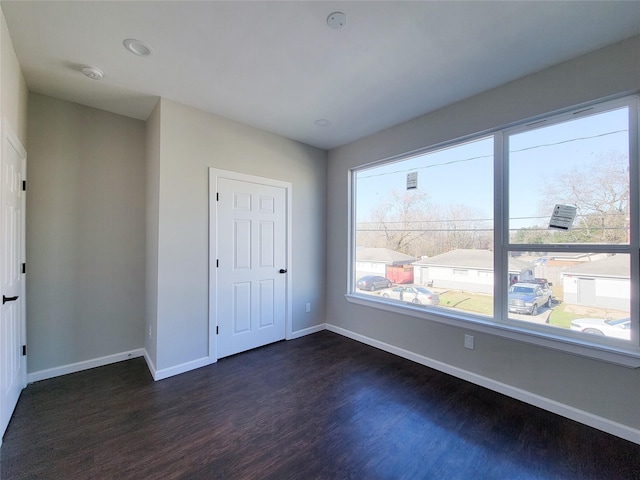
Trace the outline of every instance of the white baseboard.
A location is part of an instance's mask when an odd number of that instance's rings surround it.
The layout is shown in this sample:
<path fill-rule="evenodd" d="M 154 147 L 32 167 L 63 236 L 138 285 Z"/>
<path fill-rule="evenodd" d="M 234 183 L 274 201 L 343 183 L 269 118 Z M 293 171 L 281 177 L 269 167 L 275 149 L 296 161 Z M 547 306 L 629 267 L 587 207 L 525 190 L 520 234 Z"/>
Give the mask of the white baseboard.
<path fill-rule="evenodd" d="M 158 370 L 150 358 L 145 349 L 144 356 L 149 369 L 153 377 L 156 381 L 171 377 L 183 373 L 215 363 L 217 360 L 209 357 L 205 357 L 164 369 Z M 292 332 L 287 340 L 291 340 L 322 331 L 326 329 L 326 324 L 321 324 L 294 332 Z"/>
<path fill-rule="evenodd" d="M 155 381 L 156 372 L 157 370 L 154 363 L 151 359 L 145 347 L 144 352 L 144 358 L 146 362 L 148 368 L 151 374 Z"/>
<path fill-rule="evenodd" d="M 183 373 L 199 368 L 215 363 L 217 360 L 209 357 L 205 357 L 167 368 L 163 369 L 157 370 L 153 364 L 146 356 L 147 361 L 153 377 L 155 381 L 161 380 Z"/>
<path fill-rule="evenodd" d="M 489 389 L 551 412 L 638 444 L 640 444 L 640 430 L 613 421 L 550 399 L 438 361 L 372 338 L 326 323 L 293 332 L 289 340 L 316 333 L 325 329 L 382 350 Z M 215 363 L 215 359 L 205 357 L 158 371 L 145 349 L 142 348 L 35 372 L 27 374 L 27 382 L 31 383 L 139 357 L 144 357 L 151 374 L 156 381 Z"/>
<path fill-rule="evenodd" d="M 88 360 L 74 363 L 39 371 L 33 372 L 27 374 L 27 382 L 31 383 L 59 376 L 77 372 L 110 364 L 134 358 L 141 357 L 145 355 L 144 349 L 137 349 Z"/>
<path fill-rule="evenodd" d="M 316 333 L 321 331 L 326 330 L 326 324 L 323 323 L 318 325 L 293 332 L 291 334 L 286 340 L 291 340 L 299 338 L 308 335 Z"/>
<path fill-rule="evenodd" d="M 330 324 L 326 324 L 326 329 L 333 332 L 437 370 L 451 375 L 469 382 L 489 389 L 567 418 L 638 444 L 640 444 L 640 430 L 613 421 L 556 401 L 494 380 L 429 358 L 395 346 Z"/>

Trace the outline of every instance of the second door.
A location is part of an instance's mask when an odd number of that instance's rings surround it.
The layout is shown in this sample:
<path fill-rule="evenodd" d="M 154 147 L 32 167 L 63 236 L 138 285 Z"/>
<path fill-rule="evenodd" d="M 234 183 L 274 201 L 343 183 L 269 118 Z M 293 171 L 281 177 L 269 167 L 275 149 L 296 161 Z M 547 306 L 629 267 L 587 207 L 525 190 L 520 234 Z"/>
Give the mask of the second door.
<path fill-rule="evenodd" d="M 271 343 L 285 338 L 286 317 L 287 243 L 287 212 L 286 189 L 281 187 L 227 178 L 217 177 L 217 193 L 215 227 L 217 245 L 215 275 L 216 316 L 218 329 L 217 342 L 217 357 L 220 358 Z"/>

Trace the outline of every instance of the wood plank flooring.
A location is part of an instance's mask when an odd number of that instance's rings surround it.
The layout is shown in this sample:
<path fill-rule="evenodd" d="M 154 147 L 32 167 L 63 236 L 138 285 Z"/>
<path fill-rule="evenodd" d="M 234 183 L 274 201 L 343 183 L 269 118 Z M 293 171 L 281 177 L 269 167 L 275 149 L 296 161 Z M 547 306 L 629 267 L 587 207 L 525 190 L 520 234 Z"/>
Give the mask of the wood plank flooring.
<path fill-rule="evenodd" d="M 282 342 L 221 360 L 217 364 L 154 383 L 142 358 L 31 384 L 23 391 L 0 452 L 0 479 L 373 479 L 640 479 L 640 446 L 326 331 L 288 342 Z"/>

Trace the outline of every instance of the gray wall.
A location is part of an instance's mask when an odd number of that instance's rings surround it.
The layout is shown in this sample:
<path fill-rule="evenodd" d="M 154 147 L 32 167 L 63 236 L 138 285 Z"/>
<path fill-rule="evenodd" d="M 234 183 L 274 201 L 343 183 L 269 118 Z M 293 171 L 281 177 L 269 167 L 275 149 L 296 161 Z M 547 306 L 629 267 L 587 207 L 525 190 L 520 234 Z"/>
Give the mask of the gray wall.
<path fill-rule="evenodd" d="M 29 176 L 27 210 L 27 331 L 29 347 L 28 369 L 30 373 L 139 348 L 144 344 L 145 210 L 145 126 L 144 122 L 36 94 L 29 94 L 28 169 Z"/>
<path fill-rule="evenodd" d="M 465 350 L 463 346 L 464 330 L 446 325 L 347 303 L 344 297 L 347 276 L 348 214 L 348 172 L 349 168 L 463 136 L 510 124 L 527 118 L 616 94 L 636 92 L 640 89 L 640 37 L 632 39 L 590 54 L 522 79 L 329 152 L 328 201 L 328 234 L 327 323 L 407 350 L 429 358 L 637 429 L 640 425 L 638 402 L 640 395 L 640 369 L 631 369 L 475 332 L 475 350 Z"/>
<path fill-rule="evenodd" d="M 292 331 L 325 323 L 325 263 L 327 163 L 324 151 L 161 98 L 159 109 L 159 161 L 158 213 L 148 212 L 146 218 L 158 217 L 157 315 L 147 319 L 158 337 L 153 339 L 157 347 L 156 368 L 161 370 L 208 357 L 208 263 L 209 259 L 208 236 L 208 168 L 213 167 L 285 181 L 292 183 L 292 263 L 288 277 L 293 286 Z M 312 302 L 312 312 L 305 313 L 305 302 Z M 147 208 L 156 208 L 148 203 Z"/>
<path fill-rule="evenodd" d="M 145 210 L 146 220 L 146 252 L 145 299 L 145 326 L 144 330 L 145 348 L 149 360 L 153 363 L 153 368 L 157 363 L 157 321 L 158 291 L 158 268 L 159 190 L 160 168 L 160 101 L 146 122 L 146 206 Z"/>
<path fill-rule="evenodd" d="M 3 13 L 0 9 L 0 114 L 6 118 L 25 148 L 26 148 L 27 132 L 27 104 L 28 90 L 18 63 Z"/>
<path fill-rule="evenodd" d="M 208 167 L 216 167 L 288 181 L 293 184 L 293 262 L 290 278 L 293 283 L 293 332 L 324 323 L 325 306 L 326 152 L 162 99 L 146 123 L 37 94 L 29 96 L 29 185 L 27 220 L 28 292 L 27 305 L 30 373 L 145 347 L 150 360 L 159 371 L 208 356 Z M 305 302 L 312 302 L 312 312 L 305 313 Z"/>

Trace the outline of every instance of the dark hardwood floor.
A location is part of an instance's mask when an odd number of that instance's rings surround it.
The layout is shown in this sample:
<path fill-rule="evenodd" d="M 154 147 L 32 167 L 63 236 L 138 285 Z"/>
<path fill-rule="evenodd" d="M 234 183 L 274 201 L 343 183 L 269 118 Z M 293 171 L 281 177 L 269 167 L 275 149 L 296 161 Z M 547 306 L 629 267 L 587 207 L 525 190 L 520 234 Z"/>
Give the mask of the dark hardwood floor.
<path fill-rule="evenodd" d="M 438 479 L 640 479 L 640 446 L 329 332 L 322 332 L 293 341 L 281 342 L 219 361 L 214 365 L 154 383 L 142 358 L 31 384 L 23 391 L 0 452 L 0 477 L 4 479 Z"/>

